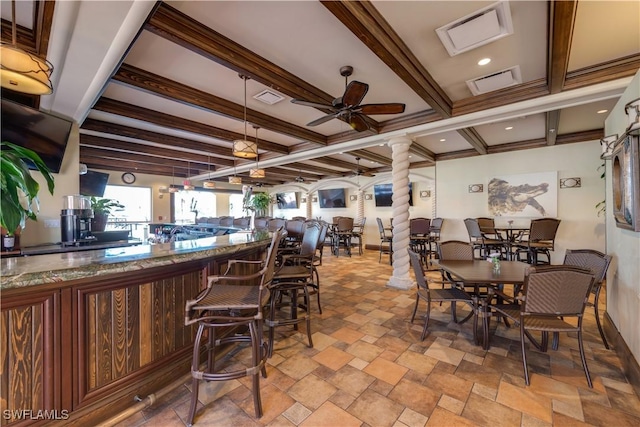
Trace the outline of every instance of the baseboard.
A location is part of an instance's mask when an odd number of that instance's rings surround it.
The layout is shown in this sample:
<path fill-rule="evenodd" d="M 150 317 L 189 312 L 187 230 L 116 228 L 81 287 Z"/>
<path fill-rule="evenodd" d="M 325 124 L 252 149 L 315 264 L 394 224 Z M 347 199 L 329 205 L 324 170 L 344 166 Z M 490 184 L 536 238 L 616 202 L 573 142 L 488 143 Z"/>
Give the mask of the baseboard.
<path fill-rule="evenodd" d="M 609 343 L 613 348 L 617 355 L 621 360 L 623 369 L 626 376 L 638 396 L 640 396 L 640 366 L 621 335 L 609 316 L 605 311 L 603 326 Z"/>

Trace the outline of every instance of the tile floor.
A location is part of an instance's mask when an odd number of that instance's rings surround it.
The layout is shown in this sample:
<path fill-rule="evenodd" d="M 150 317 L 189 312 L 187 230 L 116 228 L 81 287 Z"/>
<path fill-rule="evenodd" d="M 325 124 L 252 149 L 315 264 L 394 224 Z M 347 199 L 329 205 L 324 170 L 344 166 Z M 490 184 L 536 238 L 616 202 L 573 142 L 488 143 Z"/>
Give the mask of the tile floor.
<path fill-rule="evenodd" d="M 427 338 L 421 343 L 422 318 L 412 325 L 409 321 L 414 304 L 414 291 L 402 291 L 385 287 L 392 270 L 388 264 L 378 262 L 378 252 L 368 251 L 362 256 L 336 258 L 326 249 L 323 265 L 320 269 L 323 314 L 319 315 L 314 304 L 312 326 L 314 348 L 306 348 L 306 335 L 287 328 L 277 328 L 275 353 L 268 363 L 268 379 L 260 379 L 264 416 L 255 420 L 249 378 L 221 383 L 202 383 L 194 426 L 381 426 L 576 426 L 581 425 L 640 426 L 640 400 L 623 374 L 616 354 L 604 348 L 597 331 L 592 308 L 587 309 L 585 324 L 585 349 L 594 386 L 589 390 L 581 367 L 576 338 L 562 334 L 558 351 L 541 352 L 528 350 L 531 386 L 524 385 L 518 330 L 501 324 L 496 329 L 490 350 L 486 351 L 472 343 L 472 321 L 461 325 L 450 322 L 449 308 L 434 304 Z M 190 399 L 190 380 L 172 391 L 152 406 L 122 421 L 118 426 L 184 426 Z M 246 349 L 238 349 L 224 361 L 229 364 L 240 363 L 250 355 Z"/>

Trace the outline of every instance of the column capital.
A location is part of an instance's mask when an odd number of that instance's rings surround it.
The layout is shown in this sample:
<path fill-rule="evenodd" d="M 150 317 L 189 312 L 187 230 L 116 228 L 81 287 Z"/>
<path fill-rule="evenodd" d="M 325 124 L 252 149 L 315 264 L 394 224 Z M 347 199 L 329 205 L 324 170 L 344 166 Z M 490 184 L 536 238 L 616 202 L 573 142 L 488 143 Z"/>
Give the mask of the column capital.
<path fill-rule="evenodd" d="M 402 144 L 406 144 L 410 145 L 413 141 L 408 135 L 404 134 L 405 135 L 401 135 L 389 138 L 387 141 L 387 145 L 391 147 L 392 146 L 398 144 L 398 145 Z"/>

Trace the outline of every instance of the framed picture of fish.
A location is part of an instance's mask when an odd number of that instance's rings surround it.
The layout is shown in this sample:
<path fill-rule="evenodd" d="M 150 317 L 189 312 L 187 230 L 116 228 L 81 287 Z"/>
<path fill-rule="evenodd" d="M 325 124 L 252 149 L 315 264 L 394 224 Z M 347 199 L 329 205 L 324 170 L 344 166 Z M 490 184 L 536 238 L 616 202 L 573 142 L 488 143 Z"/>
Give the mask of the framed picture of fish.
<path fill-rule="evenodd" d="M 533 218 L 557 216 L 557 172 L 545 172 L 513 175 L 497 176 L 490 179 L 488 185 L 488 211 L 491 216 L 520 217 Z"/>
<path fill-rule="evenodd" d="M 640 161 L 639 136 L 635 135 L 625 134 L 616 144 L 613 150 L 612 159 L 613 210 L 613 214 L 616 222 L 617 227 L 636 231 L 640 231 Z"/>

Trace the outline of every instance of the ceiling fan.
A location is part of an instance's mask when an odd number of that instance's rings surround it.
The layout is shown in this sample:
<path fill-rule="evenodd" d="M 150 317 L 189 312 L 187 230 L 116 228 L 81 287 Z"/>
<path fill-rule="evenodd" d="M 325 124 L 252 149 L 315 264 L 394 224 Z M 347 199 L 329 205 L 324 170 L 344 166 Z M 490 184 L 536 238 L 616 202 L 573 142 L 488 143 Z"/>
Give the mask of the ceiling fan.
<path fill-rule="evenodd" d="M 357 168 L 355 169 L 351 175 L 352 176 L 356 177 L 363 176 L 371 177 L 375 176 L 370 170 L 364 169 L 360 167 L 360 162 L 361 158 L 360 157 L 356 157 L 357 164 Z"/>
<path fill-rule="evenodd" d="M 369 85 L 358 81 L 352 81 L 347 84 L 348 78 L 353 72 L 353 67 L 349 66 L 344 66 L 340 68 L 340 74 L 345 77 L 345 91 L 342 96 L 334 99 L 330 105 L 323 104 L 297 99 L 292 99 L 291 103 L 332 111 L 331 113 L 317 119 L 308 123 L 307 126 L 315 126 L 326 122 L 335 118 L 345 121 L 356 131 L 361 132 L 370 129 L 370 125 L 367 119 L 367 115 L 371 114 L 375 115 L 380 114 L 398 114 L 404 112 L 405 108 L 405 104 L 400 103 L 360 104 L 368 91 Z"/>

